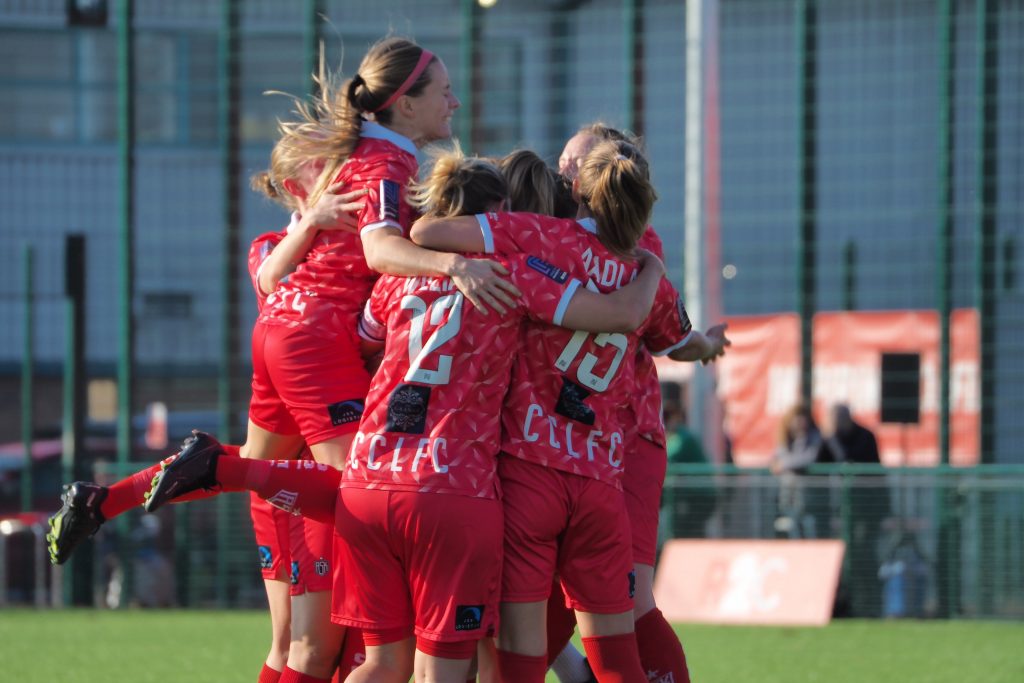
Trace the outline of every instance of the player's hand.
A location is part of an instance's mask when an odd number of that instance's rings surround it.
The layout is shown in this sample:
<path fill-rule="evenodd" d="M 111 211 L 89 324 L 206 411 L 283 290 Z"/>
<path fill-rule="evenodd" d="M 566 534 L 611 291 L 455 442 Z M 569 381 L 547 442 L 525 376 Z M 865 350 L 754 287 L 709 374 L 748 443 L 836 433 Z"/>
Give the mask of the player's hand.
<path fill-rule="evenodd" d="M 307 209 L 304 215 L 308 220 L 311 226 L 320 231 L 331 231 L 338 230 L 358 234 L 358 213 L 363 209 L 365 196 L 369 193 L 369 189 L 360 189 L 348 192 L 342 192 L 345 183 L 339 182 L 328 188 L 319 199 L 315 205 Z"/>
<path fill-rule="evenodd" d="M 506 313 L 505 305 L 511 308 L 515 306 L 515 300 L 522 294 L 514 284 L 499 276 L 507 275 L 509 271 L 500 263 L 487 259 L 474 259 L 459 257 L 450 276 L 455 285 L 474 306 L 486 315 L 490 307 L 502 315 Z"/>
<path fill-rule="evenodd" d="M 642 270 L 655 269 L 660 270 L 660 274 L 664 277 L 665 271 L 664 263 L 651 251 L 639 247 L 635 247 L 634 254 Z"/>
<path fill-rule="evenodd" d="M 710 362 L 714 362 L 718 358 L 724 355 L 726 347 L 731 346 L 731 341 L 724 335 L 728 325 L 727 323 L 722 323 L 709 328 L 704 332 L 705 336 L 712 344 L 712 351 L 701 360 L 702 365 L 706 365 Z"/>

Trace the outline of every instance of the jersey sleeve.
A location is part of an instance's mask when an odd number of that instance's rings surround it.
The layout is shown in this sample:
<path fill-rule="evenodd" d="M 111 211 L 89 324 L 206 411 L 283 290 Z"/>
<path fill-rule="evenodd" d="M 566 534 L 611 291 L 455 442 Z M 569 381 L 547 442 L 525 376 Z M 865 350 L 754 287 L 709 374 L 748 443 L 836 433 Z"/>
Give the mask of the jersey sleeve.
<path fill-rule="evenodd" d="M 645 231 L 638 242 L 638 246 L 655 254 L 660 260 L 664 261 L 664 247 L 661 239 L 657 234 L 652 226 L 648 225 Z"/>
<path fill-rule="evenodd" d="M 362 186 L 369 191 L 364 200 L 364 206 L 359 216 L 358 223 L 361 233 L 387 227 L 397 229 L 405 233 L 404 225 L 410 225 L 411 211 L 404 200 L 405 187 L 401 182 L 392 178 L 380 178 L 375 181 L 369 182 Z"/>
<path fill-rule="evenodd" d="M 572 299 L 582 285 L 580 281 L 571 277 L 567 272 L 536 256 L 520 254 L 509 258 L 508 264 L 512 280 L 522 293 L 522 302 L 529 317 L 542 322 L 561 326 L 567 309 Z"/>
<path fill-rule="evenodd" d="M 493 254 L 513 254 L 526 253 L 545 241 L 544 218 L 549 218 L 533 214 L 521 213 L 493 213 L 477 214 L 476 218 L 480 228 L 484 243 L 484 253 Z"/>
<path fill-rule="evenodd" d="M 256 237 L 251 243 L 248 255 L 248 272 L 257 297 L 261 300 L 267 296 L 259 288 L 259 276 L 264 263 L 271 252 L 283 239 L 285 235 L 285 231 L 267 232 Z"/>
<path fill-rule="evenodd" d="M 684 345 L 692 332 L 692 327 L 681 298 L 678 292 L 667 279 L 663 278 L 659 286 L 654 304 L 645 324 L 642 334 L 643 341 L 653 356 L 664 356 Z"/>
<path fill-rule="evenodd" d="M 394 278 L 390 276 L 382 276 L 377 281 L 359 319 L 357 330 L 360 337 L 367 341 L 375 343 L 383 343 L 386 339 L 387 304 L 392 287 Z"/>

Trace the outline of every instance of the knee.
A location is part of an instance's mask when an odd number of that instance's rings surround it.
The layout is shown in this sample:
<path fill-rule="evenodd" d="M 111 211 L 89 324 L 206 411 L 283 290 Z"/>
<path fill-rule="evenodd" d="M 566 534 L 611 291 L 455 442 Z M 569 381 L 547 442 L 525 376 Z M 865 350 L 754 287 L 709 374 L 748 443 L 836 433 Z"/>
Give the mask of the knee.
<path fill-rule="evenodd" d="M 357 669 L 366 674 L 366 680 L 383 683 L 406 683 L 414 676 L 414 661 L 412 653 L 401 652 L 377 653 L 376 656 L 368 649 L 365 662 Z"/>
<path fill-rule="evenodd" d="M 289 667 L 297 671 L 321 678 L 331 678 L 340 657 L 340 649 L 329 644 L 304 638 L 291 641 L 287 657 Z"/>

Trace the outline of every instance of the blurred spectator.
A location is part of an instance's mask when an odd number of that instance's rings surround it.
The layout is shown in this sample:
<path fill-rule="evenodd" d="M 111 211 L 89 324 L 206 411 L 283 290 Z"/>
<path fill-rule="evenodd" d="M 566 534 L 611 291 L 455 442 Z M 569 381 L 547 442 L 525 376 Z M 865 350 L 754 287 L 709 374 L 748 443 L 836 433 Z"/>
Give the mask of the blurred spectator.
<path fill-rule="evenodd" d="M 818 460 L 823 447 L 823 440 L 808 407 L 798 403 L 787 411 L 780 422 L 777 447 L 770 468 L 779 479 L 779 516 L 776 522 L 776 530 L 792 538 L 812 538 L 818 535 L 820 526 L 817 501 L 823 498 L 810 488 L 806 480 L 807 468 Z"/>
<path fill-rule="evenodd" d="M 676 537 L 698 538 L 706 536 L 706 524 L 716 510 L 717 492 L 713 477 L 710 473 L 688 476 L 689 482 L 675 490 L 674 500 L 674 515 L 672 531 Z M 666 432 L 666 447 L 669 464 L 710 464 L 700 440 L 688 427 L 686 411 L 679 400 L 665 399 L 663 409 Z"/>
<path fill-rule="evenodd" d="M 890 514 L 889 496 L 885 478 L 876 474 L 849 475 L 843 490 L 848 493 L 851 519 L 848 553 L 850 576 L 846 577 L 850 595 L 850 605 L 854 616 L 866 617 L 879 615 L 881 611 L 881 585 L 878 574 L 879 562 L 879 544 L 883 520 Z M 840 403 L 833 406 L 830 412 L 822 458 L 826 462 L 880 465 L 880 461 L 876 438 L 872 432 L 855 421 L 847 405 Z"/>
<path fill-rule="evenodd" d="M 869 430 L 853 420 L 849 407 L 845 404 L 839 403 L 832 407 L 825 443 L 826 448 L 823 454 L 823 461 L 857 463 L 880 464 L 879 452 L 874 434 Z"/>

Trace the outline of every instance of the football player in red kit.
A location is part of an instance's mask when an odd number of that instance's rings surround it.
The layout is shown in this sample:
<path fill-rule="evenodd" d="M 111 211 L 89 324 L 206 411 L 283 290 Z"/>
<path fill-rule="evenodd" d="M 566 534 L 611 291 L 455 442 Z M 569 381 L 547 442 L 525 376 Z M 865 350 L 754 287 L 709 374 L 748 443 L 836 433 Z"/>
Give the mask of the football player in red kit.
<path fill-rule="evenodd" d="M 638 335 L 566 333 L 548 326 L 528 324 L 503 417 L 505 456 L 499 464 L 506 518 L 506 534 L 499 661 L 503 681 L 542 681 L 546 667 L 543 613 L 555 571 L 559 573 L 570 604 L 577 610 L 586 649 L 599 680 L 645 681 L 633 636 L 630 539 L 620 485 L 623 431 L 618 423 L 624 395 L 629 393 Z M 630 144 L 607 144 L 591 152 L 575 188 L 581 199 L 581 216 L 578 222 L 526 214 L 489 214 L 470 219 L 422 219 L 413 226 L 413 240 L 433 248 L 474 249 L 500 253 L 528 247 L 602 291 L 613 291 L 631 279 L 634 270 L 627 257 L 644 230 L 654 199 L 644 160 Z M 721 344 L 691 329 L 674 289 L 665 282 L 644 335 L 647 344 L 672 355 L 698 353 L 709 359 L 721 354 Z M 579 255 L 579 264 L 565 264 L 558 256 Z"/>
<path fill-rule="evenodd" d="M 359 324 L 365 338 L 378 338 L 387 331 L 387 349 L 351 452 L 338 505 L 334 507 L 338 532 L 348 542 L 336 545 L 346 586 L 335 593 L 334 621 L 363 628 L 367 644 L 367 663 L 353 672 L 350 681 L 406 680 L 414 665 L 417 679 L 464 681 L 477 640 L 493 631 L 501 560 L 501 506 L 496 499 L 496 457 L 500 443 L 500 409 L 517 345 L 519 320 L 525 315 L 539 316 L 546 321 L 593 328 L 628 329 L 641 322 L 661 278 L 660 262 L 654 260 L 633 286 L 603 298 L 586 291 L 565 272 L 536 257 L 521 255 L 507 261 L 511 279 L 526 293 L 512 313 L 497 321 L 470 307 L 448 278 L 381 278 Z M 228 490 L 252 486 L 275 503 L 321 517 L 326 514 L 323 485 L 301 483 L 328 474 L 326 469 L 259 471 L 263 463 L 240 463 L 233 459 L 213 459 L 214 467 L 182 458 L 170 464 L 154 489 L 151 508 L 163 503 L 167 492 L 188 491 L 200 479 Z M 477 180 L 468 190 L 453 182 L 427 205 L 447 211 L 479 210 L 500 202 L 506 194 L 504 180 L 496 168 L 482 161 L 453 159 L 440 162 L 474 169 L 458 177 L 490 178 L 491 184 Z"/>

